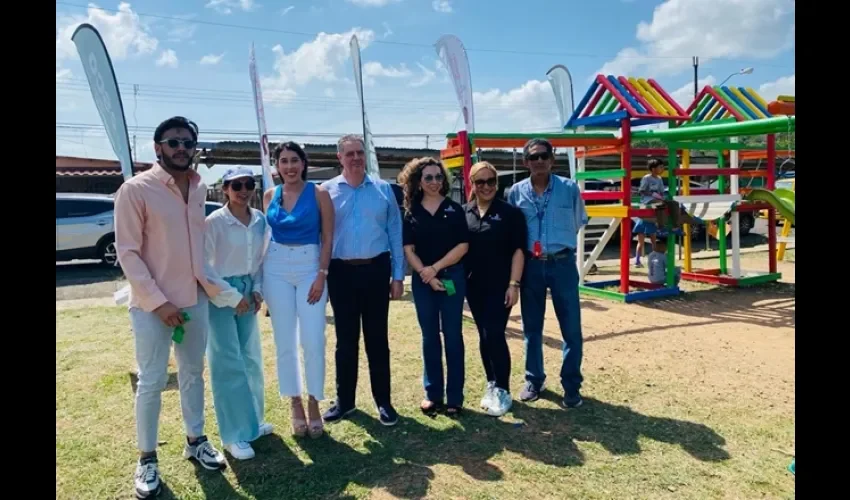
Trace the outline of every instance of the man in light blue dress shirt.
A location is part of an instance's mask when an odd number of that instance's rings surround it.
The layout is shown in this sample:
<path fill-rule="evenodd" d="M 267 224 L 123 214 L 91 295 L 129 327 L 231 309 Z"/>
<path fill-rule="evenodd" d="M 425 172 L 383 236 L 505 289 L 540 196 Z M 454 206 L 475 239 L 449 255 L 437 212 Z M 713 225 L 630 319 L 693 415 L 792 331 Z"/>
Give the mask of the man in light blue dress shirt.
<path fill-rule="evenodd" d="M 520 400 L 528 402 L 537 400 L 544 387 L 545 377 L 542 338 L 546 306 L 547 288 L 551 293 L 552 300 L 563 338 L 563 360 L 560 376 L 564 392 L 563 407 L 574 408 L 582 404 L 580 389 L 582 381 L 581 368 L 583 341 L 582 335 L 578 284 L 579 280 L 576 258 L 577 244 L 577 234 L 581 227 L 587 224 L 588 218 L 578 185 L 570 179 L 552 174 L 554 152 L 551 143 L 543 139 L 533 139 L 527 142 L 523 150 L 524 166 L 530 170 L 530 177 L 519 182 L 512 187 L 508 196 L 509 203 L 520 208 L 525 217 L 528 229 L 525 266 L 521 286 L 520 301 L 525 343 L 526 365 L 526 383 L 519 396 Z"/>
<path fill-rule="evenodd" d="M 358 369 L 360 327 L 362 321 L 364 342 L 369 365 L 372 392 L 381 424 L 390 426 L 397 424 L 398 416 L 390 401 L 390 359 L 388 343 L 388 320 L 389 300 L 402 297 L 405 262 L 402 245 L 402 217 L 394 194 L 388 182 L 366 175 L 366 155 L 362 137 L 348 134 L 339 140 L 337 154 L 343 169 L 342 174 L 322 184 L 332 199 L 335 210 L 335 225 L 332 257 L 328 277 L 328 291 L 333 313 L 337 341 L 335 354 L 337 401 L 322 417 L 327 423 L 339 421 L 354 411 Z"/>

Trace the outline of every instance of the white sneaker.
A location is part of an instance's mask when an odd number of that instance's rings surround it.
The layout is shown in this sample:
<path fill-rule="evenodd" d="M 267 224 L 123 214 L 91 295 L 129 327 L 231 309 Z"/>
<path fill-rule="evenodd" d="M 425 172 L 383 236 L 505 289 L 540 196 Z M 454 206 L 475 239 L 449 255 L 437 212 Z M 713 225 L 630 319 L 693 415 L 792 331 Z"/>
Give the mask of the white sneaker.
<path fill-rule="evenodd" d="M 480 402 L 480 407 L 486 410 L 492 406 L 496 404 L 495 393 L 495 381 L 488 381 L 485 389 L 484 394 Z"/>
<path fill-rule="evenodd" d="M 491 406 L 487 408 L 487 414 L 493 416 L 499 417 L 502 416 L 508 412 L 512 406 L 512 398 L 509 392 L 500 388 L 494 388 L 493 398 Z"/>
<path fill-rule="evenodd" d="M 207 470 L 220 470 L 226 468 L 226 461 L 224 455 L 211 444 L 205 436 L 201 436 L 194 444 L 185 444 L 183 456 L 186 459 L 194 459 Z"/>
<path fill-rule="evenodd" d="M 265 436 L 273 433 L 274 428 L 272 424 L 264 422 L 259 425 L 259 435 L 261 436 Z"/>
<path fill-rule="evenodd" d="M 150 458 L 140 459 L 135 472 L 134 477 L 135 490 L 136 498 L 141 499 L 157 496 L 162 490 L 158 468 L 157 458 L 151 456 Z"/>
<path fill-rule="evenodd" d="M 249 443 L 242 441 L 225 446 L 227 450 L 235 459 L 242 460 L 246 460 L 251 459 L 255 457 L 255 453 L 253 449 Z"/>

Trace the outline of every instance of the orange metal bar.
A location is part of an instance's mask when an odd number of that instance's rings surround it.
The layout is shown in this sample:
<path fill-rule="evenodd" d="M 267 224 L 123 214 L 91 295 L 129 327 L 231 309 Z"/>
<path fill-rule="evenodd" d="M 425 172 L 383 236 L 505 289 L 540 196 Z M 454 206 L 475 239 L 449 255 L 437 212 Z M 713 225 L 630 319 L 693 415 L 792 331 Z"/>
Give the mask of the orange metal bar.
<path fill-rule="evenodd" d="M 462 149 L 460 145 L 451 146 L 441 150 L 440 153 L 441 158 L 448 158 L 456 156 L 461 156 L 463 153 Z"/>
<path fill-rule="evenodd" d="M 615 155 L 619 155 L 622 151 L 622 146 L 605 146 L 607 147 L 593 148 L 586 150 L 582 150 L 576 151 L 576 158 L 587 158 L 604 156 Z"/>
<path fill-rule="evenodd" d="M 774 115 L 784 115 L 795 116 L 795 103 L 793 102 L 773 101 L 769 103 L 767 108 L 770 113 Z"/>

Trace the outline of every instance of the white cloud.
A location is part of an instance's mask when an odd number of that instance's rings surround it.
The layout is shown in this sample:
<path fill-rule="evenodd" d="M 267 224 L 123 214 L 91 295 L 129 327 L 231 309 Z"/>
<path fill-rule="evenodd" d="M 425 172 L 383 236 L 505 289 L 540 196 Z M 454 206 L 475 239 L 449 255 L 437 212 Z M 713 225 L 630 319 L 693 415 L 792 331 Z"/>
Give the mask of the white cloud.
<path fill-rule="evenodd" d="M 385 66 L 378 62 L 371 61 L 364 64 L 362 68 L 363 76 L 363 81 L 365 85 L 374 85 L 377 77 L 394 78 L 407 78 L 413 75 L 403 62 L 399 67 Z"/>
<path fill-rule="evenodd" d="M 388 24 L 389 23 L 383 22 L 382 25 L 385 29 L 385 31 L 382 36 L 382 38 L 386 38 L 393 34 L 393 32 Z"/>
<path fill-rule="evenodd" d="M 443 13 L 451 13 L 453 10 L 451 4 L 449 0 L 432 0 L 432 6 L 435 11 Z"/>
<path fill-rule="evenodd" d="M 221 62 L 225 54 L 223 53 L 218 55 L 212 54 L 206 55 L 202 57 L 199 63 L 202 65 L 216 65 Z"/>
<path fill-rule="evenodd" d="M 640 46 L 623 48 L 613 60 L 607 62 L 599 69 L 598 73 L 620 75 L 648 74 L 656 77 L 676 74 L 691 66 L 691 56 L 698 55 L 702 64 L 713 58 L 770 58 L 794 46 L 795 20 L 795 0 L 717 0 L 710 2 L 703 0 L 667 0 L 654 9 L 652 20 L 648 23 L 643 21 L 638 24 L 636 37 Z"/>
<path fill-rule="evenodd" d="M 380 7 L 385 6 L 391 3 L 396 3 L 402 0 L 345 0 L 348 2 L 360 7 Z"/>
<path fill-rule="evenodd" d="M 210 0 L 204 7 L 213 9 L 222 14 L 231 14 L 233 8 L 238 8 L 247 12 L 254 10 L 259 6 L 255 4 L 253 0 Z"/>
<path fill-rule="evenodd" d="M 295 8 L 294 4 L 293 6 L 289 6 L 281 10 L 281 16 L 286 16 L 289 12 Z"/>
<path fill-rule="evenodd" d="M 176 53 L 173 49 L 167 49 L 162 52 L 159 58 L 156 62 L 157 66 L 163 67 L 178 68 L 179 62 Z"/>
<path fill-rule="evenodd" d="M 197 24 L 188 21 L 197 16 L 194 14 L 188 14 L 184 15 L 177 15 L 175 19 L 170 21 L 168 28 L 168 36 L 167 41 L 177 43 L 189 40 L 193 38 L 198 28 Z"/>
<path fill-rule="evenodd" d="M 333 88 L 332 88 L 329 87 L 324 90 L 324 95 L 329 98 L 332 98 L 336 96 L 335 92 Z"/>
<path fill-rule="evenodd" d="M 412 81 L 410 84 L 411 87 L 418 87 L 426 85 L 430 83 L 436 79 L 436 72 L 429 69 L 420 63 L 417 63 L 417 65 L 422 71 L 422 76 Z"/>
<path fill-rule="evenodd" d="M 492 89 L 484 92 L 474 92 L 473 96 L 476 118 L 476 130 L 497 132 L 502 131 L 526 132 L 544 131 L 548 130 L 553 131 L 560 129 L 559 119 L 553 92 L 548 81 L 530 80 L 518 87 L 505 92 L 496 89 Z"/>
<path fill-rule="evenodd" d="M 118 5 L 118 11 L 114 13 L 107 12 L 90 6 L 86 16 L 62 16 L 57 19 L 56 56 L 57 66 L 63 59 L 78 58 L 78 53 L 70 37 L 81 23 L 91 23 L 99 32 L 103 39 L 112 60 L 123 60 L 130 56 L 151 54 L 156 51 L 158 44 L 157 38 L 152 35 L 148 27 L 141 22 L 138 15 L 132 11 L 129 3 L 123 2 Z"/>
<path fill-rule="evenodd" d="M 315 39 L 300 46 L 295 51 L 287 53 L 280 44 L 272 49 L 276 57 L 274 65 L 275 76 L 260 79 L 262 86 L 270 101 L 276 100 L 271 96 L 277 96 L 279 104 L 290 100 L 296 96 L 295 89 L 312 81 L 332 82 L 338 80 L 337 71 L 350 57 L 349 43 L 352 35 L 356 34 L 362 51 L 376 38 L 373 31 L 354 28 L 344 33 L 319 33 Z"/>
<path fill-rule="evenodd" d="M 775 81 L 762 84 L 758 89 L 759 94 L 768 102 L 775 100 L 780 95 L 795 95 L 795 74 L 791 74 L 793 75 L 781 77 Z"/>
<path fill-rule="evenodd" d="M 685 110 L 693 102 L 694 96 L 693 80 L 692 80 L 673 91 L 669 95 Z M 712 75 L 698 80 L 697 88 L 699 93 L 707 85 L 714 86 L 717 82 L 716 78 Z"/>
<path fill-rule="evenodd" d="M 66 68 L 57 68 L 56 75 L 56 81 L 57 83 L 68 80 L 70 78 L 71 74 L 71 70 Z"/>

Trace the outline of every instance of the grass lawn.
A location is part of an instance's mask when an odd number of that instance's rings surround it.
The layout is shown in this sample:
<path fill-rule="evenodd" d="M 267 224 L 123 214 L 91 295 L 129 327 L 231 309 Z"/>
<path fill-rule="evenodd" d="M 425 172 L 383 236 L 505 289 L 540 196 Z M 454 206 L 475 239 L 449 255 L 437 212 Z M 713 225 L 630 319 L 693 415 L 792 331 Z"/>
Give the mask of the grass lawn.
<path fill-rule="evenodd" d="M 421 341 L 412 301 L 393 302 L 390 321 L 394 402 L 402 417 L 396 428 L 381 427 L 371 402 L 365 356 L 361 354 L 357 412 L 351 420 L 327 427 L 327 435 L 319 439 L 293 438 L 289 431 L 289 405 L 278 398 L 273 345 L 268 317 L 261 320 L 266 371 L 266 420 L 275 425 L 275 433 L 254 443 L 258 458 L 243 462 L 232 460 L 224 473 L 208 472 L 180 457 L 184 440 L 173 354 L 170 382 L 163 396 L 159 454 L 166 499 L 459 498 L 469 499 L 606 498 L 793 498 L 795 480 L 785 469 L 791 458 L 773 449 L 794 450 L 793 371 L 787 374 L 790 383 L 774 391 L 752 386 L 750 380 L 771 380 L 788 367 L 753 364 L 725 365 L 722 360 L 746 355 L 724 339 L 685 349 L 675 340 L 712 333 L 689 333 L 685 327 L 635 341 L 636 337 L 609 337 L 585 344 L 585 406 L 563 411 L 556 402 L 562 395 L 557 379 L 560 351 L 548 343 L 545 350 L 549 389 L 542 400 L 528 405 L 515 402 L 513 411 L 501 420 L 477 412 L 484 381 L 474 323 L 466 321 L 466 413 L 458 419 L 424 417 L 417 409 L 422 395 Z M 136 459 L 133 411 L 133 345 L 126 308 L 96 307 L 57 311 L 56 358 L 56 499 L 132 498 L 132 476 Z M 522 338 L 510 337 L 513 364 L 512 389 L 517 394 L 523 374 Z M 333 398 L 333 326 L 328 326 L 327 395 Z M 216 422 L 207 385 L 207 434 L 218 445 Z M 588 325 L 586 339 L 601 332 Z"/>

